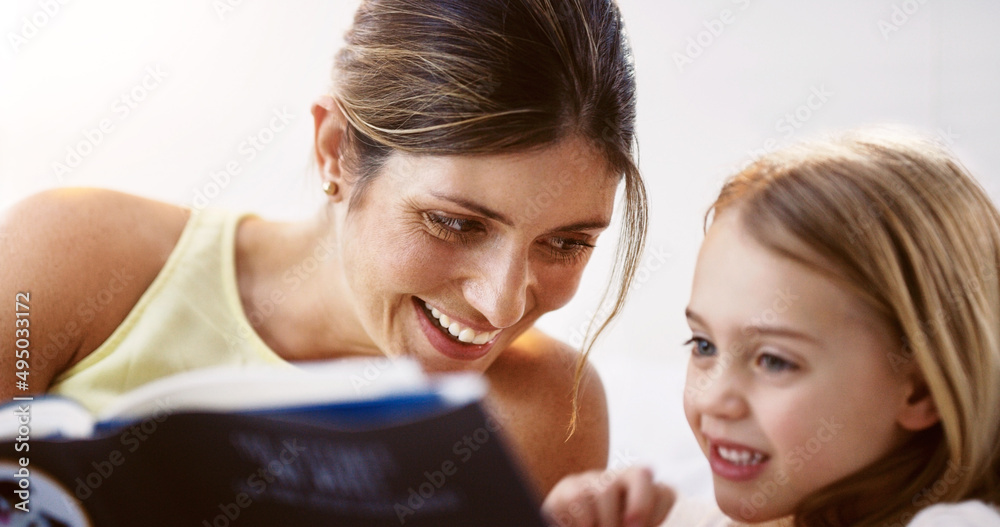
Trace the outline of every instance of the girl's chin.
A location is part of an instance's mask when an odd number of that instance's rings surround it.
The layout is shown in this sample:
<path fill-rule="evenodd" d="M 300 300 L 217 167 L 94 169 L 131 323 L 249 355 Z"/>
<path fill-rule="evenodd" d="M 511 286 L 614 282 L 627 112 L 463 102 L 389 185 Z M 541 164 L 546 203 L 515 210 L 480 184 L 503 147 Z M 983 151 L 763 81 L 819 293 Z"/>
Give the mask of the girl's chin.
<path fill-rule="evenodd" d="M 783 490 L 773 482 L 769 483 L 750 484 L 744 492 L 733 492 L 733 489 L 720 489 L 717 482 L 715 496 L 720 510 L 732 519 L 742 522 L 754 524 L 776 520 L 790 516 L 795 510 L 786 510 L 784 504 L 774 502 L 782 497 L 778 494 Z"/>

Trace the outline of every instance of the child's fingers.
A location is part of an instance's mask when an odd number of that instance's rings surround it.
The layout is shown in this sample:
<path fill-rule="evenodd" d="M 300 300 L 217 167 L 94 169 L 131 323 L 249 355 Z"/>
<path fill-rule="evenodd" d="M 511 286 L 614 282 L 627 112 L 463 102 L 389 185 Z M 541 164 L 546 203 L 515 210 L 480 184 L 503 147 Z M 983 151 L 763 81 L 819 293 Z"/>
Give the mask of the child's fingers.
<path fill-rule="evenodd" d="M 653 512 L 653 521 L 650 525 L 659 525 L 665 520 L 676 501 L 676 494 L 672 488 L 661 484 L 656 484 L 656 490 L 657 496 L 656 501 L 656 505 Z"/>
<path fill-rule="evenodd" d="M 542 507 L 551 519 L 551 525 L 559 527 L 649 527 L 662 523 L 673 504 L 674 495 L 671 489 L 653 482 L 652 472 L 646 467 L 631 467 L 619 474 L 593 471 L 566 477 L 556 485 L 547 497 Z"/>
<path fill-rule="evenodd" d="M 658 496 L 651 470 L 645 467 L 630 467 L 618 477 L 624 486 L 624 504 L 623 511 L 624 527 L 643 526 L 651 525 L 650 520 L 657 504 L 656 500 Z"/>
<path fill-rule="evenodd" d="M 555 486 L 543 502 L 542 510 L 549 517 L 551 527 L 599 527 L 596 502 L 594 494 L 594 484 L 602 473 L 598 471 L 592 471 L 566 477 Z"/>
<path fill-rule="evenodd" d="M 598 520 L 597 527 L 621 527 L 623 519 L 622 514 L 625 496 L 628 491 L 627 487 L 620 478 L 616 478 L 606 486 L 597 487 L 592 494 L 592 502 L 596 510 L 596 515 Z"/>

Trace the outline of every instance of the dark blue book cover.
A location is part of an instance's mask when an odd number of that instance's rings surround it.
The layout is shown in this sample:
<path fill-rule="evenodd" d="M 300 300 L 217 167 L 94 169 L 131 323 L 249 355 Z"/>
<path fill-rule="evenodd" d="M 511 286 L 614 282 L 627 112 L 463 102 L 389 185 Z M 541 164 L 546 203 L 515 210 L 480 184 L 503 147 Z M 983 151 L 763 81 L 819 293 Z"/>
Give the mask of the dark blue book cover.
<path fill-rule="evenodd" d="M 320 401 L 296 406 L 235 411 L 179 411 L 98 423 L 87 438 L 32 437 L 26 442 L 10 436 L 0 441 L 0 518 L 10 524 L 35 518 L 39 526 L 195 526 L 199 527 L 260 526 L 428 527 L 467 526 L 544 527 L 537 501 L 506 444 L 499 423 L 485 412 L 478 397 L 463 401 L 431 387 L 424 391 L 414 390 L 346 401 Z M 0 408 L 5 414 L 17 411 L 17 403 Z M 37 401 L 35 412 L 42 411 L 43 403 Z"/>

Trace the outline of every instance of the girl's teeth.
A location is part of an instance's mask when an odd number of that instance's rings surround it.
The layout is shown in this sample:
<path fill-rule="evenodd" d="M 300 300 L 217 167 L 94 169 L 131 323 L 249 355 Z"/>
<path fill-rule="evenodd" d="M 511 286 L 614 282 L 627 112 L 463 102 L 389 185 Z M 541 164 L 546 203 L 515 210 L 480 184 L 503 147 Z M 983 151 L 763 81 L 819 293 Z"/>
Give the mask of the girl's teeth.
<path fill-rule="evenodd" d="M 753 452 L 742 450 L 731 449 L 719 446 L 718 450 L 720 457 L 731 463 L 739 465 L 753 465 L 761 463 L 764 458 L 763 454 L 757 452 Z"/>
<path fill-rule="evenodd" d="M 478 333 L 473 329 L 464 327 L 460 324 L 427 303 L 425 301 L 425 305 L 432 315 L 439 323 L 441 327 L 457 338 L 460 342 L 480 345 L 490 341 L 499 334 L 500 330 Z"/>

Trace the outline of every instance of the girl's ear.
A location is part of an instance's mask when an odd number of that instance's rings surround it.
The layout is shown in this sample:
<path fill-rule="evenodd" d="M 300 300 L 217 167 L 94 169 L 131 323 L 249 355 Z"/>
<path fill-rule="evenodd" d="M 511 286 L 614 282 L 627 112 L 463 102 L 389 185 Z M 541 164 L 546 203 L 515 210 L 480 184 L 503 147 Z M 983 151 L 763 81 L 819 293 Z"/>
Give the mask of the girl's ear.
<path fill-rule="evenodd" d="M 908 384 L 907 395 L 900 410 L 897 421 L 904 429 L 915 432 L 929 428 L 941 420 L 929 388 L 924 380 L 918 375 L 914 374 Z"/>

